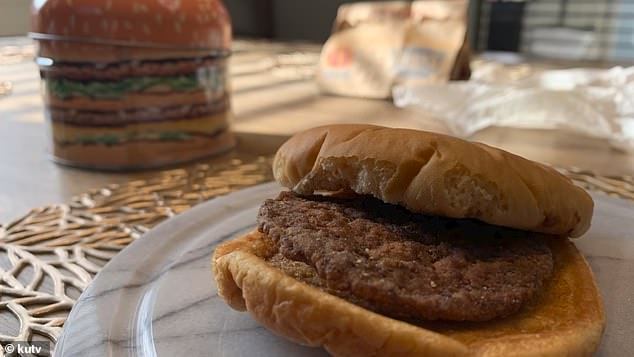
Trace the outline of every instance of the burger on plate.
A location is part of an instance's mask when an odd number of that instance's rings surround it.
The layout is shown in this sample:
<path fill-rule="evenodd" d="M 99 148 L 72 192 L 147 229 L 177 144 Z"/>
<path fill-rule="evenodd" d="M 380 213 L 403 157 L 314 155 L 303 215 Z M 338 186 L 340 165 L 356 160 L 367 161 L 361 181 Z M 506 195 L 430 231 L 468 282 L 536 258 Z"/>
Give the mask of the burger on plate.
<path fill-rule="evenodd" d="M 39 48 L 37 61 L 40 66 L 44 97 L 53 140 L 53 154 L 60 161 L 71 164 L 104 168 L 134 168 L 156 166 L 195 159 L 229 149 L 235 144 L 229 129 L 230 112 L 227 61 L 230 49 L 231 34 L 229 17 L 221 2 L 213 0 L 162 1 L 158 0 L 113 1 L 91 0 L 48 0 L 32 2 L 32 37 L 38 41 Z"/>
<path fill-rule="evenodd" d="M 341 356 L 429 356 L 590 355 L 596 350 L 606 324 L 601 299 L 588 263 L 568 238 L 581 236 L 589 228 L 593 210 L 592 197 L 554 169 L 495 148 L 434 133 L 365 125 L 338 125 L 315 128 L 295 135 L 278 150 L 272 167 L 277 182 L 291 189 L 262 204 L 257 219 L 257 230 L 218 246 L 211 261 L 220 296 L 234 309 L 248 312 L 258 321 L 276 333 L 304 345 L 324 347 L 331 354 Z"/>

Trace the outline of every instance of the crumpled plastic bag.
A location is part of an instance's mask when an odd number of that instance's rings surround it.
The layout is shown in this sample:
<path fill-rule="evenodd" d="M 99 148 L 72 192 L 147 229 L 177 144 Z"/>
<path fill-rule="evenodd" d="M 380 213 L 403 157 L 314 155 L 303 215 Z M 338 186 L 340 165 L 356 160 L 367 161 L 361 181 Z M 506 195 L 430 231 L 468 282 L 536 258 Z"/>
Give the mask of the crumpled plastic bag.
<path fill-rule="evenodd" d="M 415 86 L 400 85 L 393 89 L 394 104 L 399 107 L 415 106 L 433 115 L 444 122 L 455 136 L 468 137 L 478 131 L 491 126 L 538 129 L 549 129 L 575 133 L 605 139 L 615 148 L 626 151 L 634 152 L 634 67 L 625 68 L 617 67 L 608 70 L 586 69 L 577 69 L 546 71 L 528 76 L 521 79 L 496 81 L 495 78 L 473 75 L 476 79 L 468 82 Z"/>

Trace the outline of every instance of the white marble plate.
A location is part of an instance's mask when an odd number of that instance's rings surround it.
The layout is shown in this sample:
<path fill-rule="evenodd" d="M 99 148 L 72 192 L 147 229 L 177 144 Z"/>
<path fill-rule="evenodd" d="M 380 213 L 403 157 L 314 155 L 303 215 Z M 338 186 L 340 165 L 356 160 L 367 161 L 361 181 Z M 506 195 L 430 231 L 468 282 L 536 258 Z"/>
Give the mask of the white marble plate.
<path fill-rule="evenodd" d="M 210 255 L 217 243 L 253 228 L 258 207 L 265 198 L 274 197 L 281 189 L 276 183 L 257 186 L 207 202 L 161 224 L 116 256 L 97 276 L 94 282 L 81 296 L 70 315 L 56 349 L 56 356 L 293 356 L 326 356 L 323 350 L 298 346 L 272 334 L 252 320 L 247 313 L 233 311 L 218 297 L 210 268 Z M 592 230 L 576 244 L 588 258 L 597 277 L 603 294 L 608 318 L 608 326 L 599 354 L 605 356 L 622 356 L 634 351 L 634 240 L 634 204 L 599 194 L 593 194 L 596 204 Z"/>

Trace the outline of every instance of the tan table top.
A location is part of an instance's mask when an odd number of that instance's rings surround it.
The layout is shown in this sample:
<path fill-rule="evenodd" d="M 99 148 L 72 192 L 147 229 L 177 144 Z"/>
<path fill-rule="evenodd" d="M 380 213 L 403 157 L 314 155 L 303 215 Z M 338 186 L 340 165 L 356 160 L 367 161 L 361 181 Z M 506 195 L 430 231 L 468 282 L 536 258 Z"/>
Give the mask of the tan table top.
<path fill-rule="evenodd" d="M 306 128 L 329 123 L 362 122 L 448 132 L 443 124 L 416 110 L 395 108 L 389 101 L 368 100 L 321 95 L 310 76 L 319 51 L 317 46 L 293 44 L 258 44 L 237 42 L 232 64 L 233 105 L 235 114 L 234 127 L 241 141 L 238 151 L 243 152 L 272 152 L 285 136 Z M 10 81 L 13 88 L 10 96 L 0 97 L 0 223 L 21 215 L 31 208 L 57 202 L 67 202 L 72 196 L 96 187 L 152 176 L 152 172 L 116 174 L 85 171 L 59 166 L 51 162 L 47 155 L 47 138 L 39 90 L 39 76 L 35 64 L 29 60 L 3 62 L 0 51 L 0 81 Z M 634 175 L 634 155 L 614 151 L 603 141 L 549 132 L 501 129 L 487 129 L 471 138 L 505 149 L 532 159 L 565 167 L 575 166 L 605 175 Z"/>

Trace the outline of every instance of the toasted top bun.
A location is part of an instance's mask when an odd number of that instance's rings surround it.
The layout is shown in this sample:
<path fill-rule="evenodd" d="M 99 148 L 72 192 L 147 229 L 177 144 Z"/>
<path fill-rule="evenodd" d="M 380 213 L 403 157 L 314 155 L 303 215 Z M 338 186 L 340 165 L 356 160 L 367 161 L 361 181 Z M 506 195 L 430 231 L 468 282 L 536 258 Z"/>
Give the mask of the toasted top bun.
<path fill-rule="evenodd" d="M 241 311 L 248 310 L 255 319 L 276 333 L 299 343 L 311 346 L 321 346 L 335 356 L 589 356 L 599 345 L 605 321 L 601 300 L 591 271 L 581 254 L 567 239 L 550 239 L 555 265 L 553 275 L 539 296 L 515 315 L 499 320 L 477 323 L 430 323 L 423 327 L 392 319 L 365 309 L 299 281 L 272 267 L 262 258 L 265 247 L 261 242 L 261 233 L 255 232 L 225 243 L 217 248 L 211 261 L 219 293 L 232 308 Z"/>
<path fill-rule="evenodd" d="M 474 143 L 441 134 L 413 130 L 395 129 L 369 125 L 333 125 L 314 128 L 297 134 L 283 144 L 276 154 L 273 165 L 274 176 L 279 183 L 301 194 L 308 194 L 318 191 L 351 190 L 359 194 L 368 194 L 389 203 L 402 205 L 412 212 L 458 218 L 473 218 L 495 225 L 545 233 L 578 237 L 587 231 L 590 225 L 593 209 L 593 199 L 582 189 L 574 185 L 571 180 L 549 167 L 480 143 Z"/>

